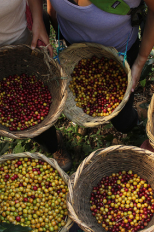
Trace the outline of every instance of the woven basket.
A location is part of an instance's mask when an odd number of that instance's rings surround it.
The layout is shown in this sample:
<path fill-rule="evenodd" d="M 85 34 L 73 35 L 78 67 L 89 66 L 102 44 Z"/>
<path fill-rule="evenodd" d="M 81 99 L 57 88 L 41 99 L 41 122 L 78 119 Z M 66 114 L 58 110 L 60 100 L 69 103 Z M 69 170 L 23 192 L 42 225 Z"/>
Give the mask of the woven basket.
<path fill-rule="evenodd" d="M 84 113 L 82 109 L 76 106 L 75 97 L 70 89 L 68 87 L 68 96 L 65 107 L 64 112 L 64 113 L 68 119 L 72 121 L 81 126 L 90 127 L 94 127 L 105 123 L 109 120 L 116 116 L 122 109 L 125 105 L 129 98 L 129 96 L 131 92 L 132 82 L 131 75 L 131 71 L 128 63 L 125 60 L 125 68 L 123 65 L 123 57 L 118 55 L 118 51 L 114 48 L 108 47 L 103 46 L 103 45 L 92 43 L 78 43 L 70 46 L 61 52 L 59 57 L 60 59 L 61 64 L 68 76 L 68 84 L 69 86 L 69 82 L 72 80 L 71 73 L 73 72 L 74 68 L 82 58 L 86 58 L 84 59 L 90 58 L 94 55 L 99 58 L 103 56 L 109 58 L 111 58 L 121 65 L 125 71 L 127 75 L 128 81 L 128 85 L 126 91 L 126 92 L 122 101 L 119 105 L 109 116 L 101 117 L 94 117 L 90 116 L 85 113 Z"/>
<path fill-rule="evenodd" d="M 152 147 L 154 148 L 154 93 L 153 96 L 152 96 L 150 104 L 148 108 L 147 119 L 148 117 L 146 128 L 147 135 L 149 139 L 149 141 Z"/>
<path fill-rule="evenodd" d="M 32 138 L 40 134 L 49 128 L 54 125 L 64 108 L 67 96 L 67 90 L 66 88 L 67 84 L 67 80 L 65 79 L 66 75 L 62 70 L 62 68 L 52 59 L 48 55 L 46 47 L 41 49 L 36 49 L 32 51 L 30 47 L 26 45 L 19 45 L 15 46 L 11 45 L 12 46 L 5 46 L 0 48 L 0 81 L 5 77 L 9 76 L 9 75 L 26 73 L 30 75 L 35 74 L 37 79 L 41 79 L 48 88 L 52 96 L 52 103 L 48 114 L 42 122 L 26 130 L 22 131 L 10 131 L 7 127 L 0 125 L 0 135 L 8 137 L 17 139 L 24 138 Z"/>
<path fill-rule="evenodd" d="M 60 168 L 56 160 L 51 158 L 50 159 L 45 156 L 45 155 L 39 153 L 35 153 L 23 152 L 25 153 L 11 154 L 7 154 L 0 157 L 0 163 L 2 163 L 8 160 L 16 159 L 20 158 L 24 158 L 26 157 L 34 159 L 38 159 L 42 160 L 46 162 L 50 165 L 55 169 L 56 169 L 63 180 L 68 186 L 68 184 L 69 176 Z M 59 232 L 67 232 L 72 226 L 74 222 L 68 217 L 67 220 L 66 225 L 59 230 Z"/>
<path fill-rule="evenodd" d="M 92 214 L 90 207 L 90 198 L 93 187 L 97 185 L 102 178 L 102 177 L 111 175 L 112 173 L 116 173 L 122 170 L 126 171 L 131 170 L 136 173 L 143 178 L 145 178 L 154 190 L 154 181 L 153 183 L 154 175 L 154 153 L 137 147 L 129 146 L 124 146 L 118 145 L 116 146 L 112 146 L 108 148 L 104 149 L 99 149 L 91 154 L 86 158 L 82 162 L 75 173 L 70 177 L 68 185 L 69 189 L 69 193 L 67 199 L 67 207 L 69 211 L 69 215 L 71 219 L 77 223 L 85 232 L 106 232 L 106 230 L 100 225 Z M 154 231 L 154 215 L 152 219 L 146 229 L 139 231 L 146 232 L 150 232 Z"/>

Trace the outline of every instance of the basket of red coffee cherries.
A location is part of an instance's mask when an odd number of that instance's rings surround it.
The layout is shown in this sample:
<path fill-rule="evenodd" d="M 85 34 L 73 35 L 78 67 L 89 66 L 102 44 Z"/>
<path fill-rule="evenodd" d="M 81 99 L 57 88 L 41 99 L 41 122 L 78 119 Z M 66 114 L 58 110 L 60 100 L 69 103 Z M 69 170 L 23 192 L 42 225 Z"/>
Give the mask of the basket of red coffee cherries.
<path fill-rule="evenodd" d="M 124 60 L 122 56 L 119 56 L 118 51 L 114 48 L 110 47 L 106 47 L 102 45 L 93 43 L 76 43 L 78 44 L 73 44 L 68 47 L 60 53 L 60 61 L 63 68 L 68 76 L 68 97 L 65 105 L 64 114 L 72 121 L 81 126 L 90 127 L 94 127 L 104 123 L 117 115 L 125 105 L 129 98 L 131 91 L 132 82 L 131 77 L 131 73 L 130 68 L 128 62 Z"/>
<path fill-rule="evenodd" d="M 66 83 L 66 79 L 62 78 L 67 75 L 65 75 L 58 63 L 49 57 L 47 51 L 44 49 L 38 49 L 32 50 L 28 45 L 13 45 L 9 46 L 0 47 L 0 119 L 0 135 L 12 138 L 32 138 L 42 133 L 55 123 L 63 110 L 67 96 Z"/>
<path fill-rule="evenodd" d="M 135 232 L 139 231 L 150 232 L 154 231 L 154 184 L 153 180 L 154 176 L 154 153 L 137 147 L 117 145 L 95 151 L 83 160 L 75 173 L 70 177 L 68 185 L 69 191 L 67 201 L 67 206 L 69 211 L 69 215 L 80 227 L 84 232 Z"/>

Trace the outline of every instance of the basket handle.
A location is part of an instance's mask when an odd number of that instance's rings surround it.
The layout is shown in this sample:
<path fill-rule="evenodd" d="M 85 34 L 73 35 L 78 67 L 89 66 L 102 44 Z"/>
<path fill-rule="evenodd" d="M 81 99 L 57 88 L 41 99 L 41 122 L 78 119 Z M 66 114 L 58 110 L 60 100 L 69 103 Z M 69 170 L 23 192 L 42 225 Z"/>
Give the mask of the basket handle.
<path fill-rule="evenodd" d="M 55 62 L 56 63 L 53 58 L 49 56 L 48 49 L 48 45 L 46 46 L 40 46 L 41 51 L 43 51 L 44 55 L 44 61 L 48 67 L 51 74 L 53 75 L 50 65 L 49 65 L 51 61 L 52 63 Z"/>
<path fill-rule="evenodd" d="M 53 74 L 52 69 L 50 65 L 51 64 L 53 64 L 57 66 L 57 69 L 61 70 L 60 71 L 61 78 L 59 79 L 67 79 L 67 75 L 66 74 L 63 70 L 61 65 L 55 60 L 51 57 L 49 56 L 48 51 L 48 45 L 46 46 L 40 46 L 40 48 L 34 48 L 36 49 L 32 50 L 32 55 L 36 53 L 34 52 L 37 52 L 37 49 L 40 51 L 44 54 L 44 61 L 47 66 L 49 70 L 49 74 L 47 74 L 50 78 L 51 79 L 52 77 L 52 80 L 56 80 L 56 82 L 59 78 Z M 26 45 L 29 47 L 31 46 Z"/>
<path fill-rule="evenodd" d="M 115 56 L 118 56 L 119 57 L 121 61 L 125 63 L 124 56 L 118 54 L 118 50 L 116 48 L 112 47 L 108 47 L 111 51 L 111 52 L 115 54 Z"/>

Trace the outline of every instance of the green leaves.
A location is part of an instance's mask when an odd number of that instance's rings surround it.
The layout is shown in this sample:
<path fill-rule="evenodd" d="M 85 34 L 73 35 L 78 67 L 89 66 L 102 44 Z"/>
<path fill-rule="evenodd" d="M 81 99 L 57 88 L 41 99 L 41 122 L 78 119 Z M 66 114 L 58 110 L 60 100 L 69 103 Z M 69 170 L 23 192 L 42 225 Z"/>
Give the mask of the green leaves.
<path fill-rule="evenodd" d="M 145 87 L 147 80 L 149 77 L 150 72 L 151 73 L 154 61 L 154 58 L 152 58 L 148 60 L 145 64 L 142 71 L 140 79 L 140 83 L 142 87 Z"/>
<path fill-rule="evenodd" d="M 153 76 L 150 80 L 150 81 L 154 81 L 154 77 Z M 154 70 L 153 69 L 153 71 L 154 71 Z"/>
<path fill-rule="evenodd" d="M 6 153 L 9 147 L 9 142 L 1 142 L 0 145 L 0 156 Z"/>
<path fill-rule="evenodd" d="M 83 151 L 86 155 L 90 154 L 93 150 L 91 146 L 92 145 L 84 144 L 82 146 Z"/>
<path fill-rule="evenodd" d="M 114 126 L 110 123 L 109 123 L 102 128 L 104 129 L 109 129 L 113 127 Z"/>
<path fill-rule="evenodd" d="M 32 231 L 32 228 L 28 227 L 23 227 L 20 225 L 15 225 L 11 223 L 10 224 L 6 223 L 0 223 L 0 232 L 27 232 Z"/>
<path fill-rule="evenodd" d="M 147 119 L 146 118 L 143 122 L 143 124 L 139 126 L 134 127 L 127 135 L 127 137 L 123 138 L 122 137 L 122 142 L 126 145 L 131 145 L 140 147 L 143 142 L 148 138 L 145 130 L 146 123 Z"/>
<path fill-rule="evenodd" d="M 4 227 L 0 225 L 0 232 L 2 232 L 7 228 L 4 228 Z"/>
<path fill-rule="evenodd" d="M 149 102 L 146 102 L 139 105 L 139 106 L 144 109 L 148 109 L 150 103 L 151 102 L 147 103 Z"/>
<path fill-rule="evenodd" d="M 13 152 L 14 154 L 18 153 L 22 152 L 21 153 L 25 151 L 25 145 L 22 145 L 22 140 L 19 140 L 19 141 L 15 147 L 14 146 Z"/>
<path fill-rule="evenodd" d="M 141 79 L 140 83 L 142 87 L 145 87 L 146 83 L 146 79 L 142 80 Z"/>
<path fill-rule="evenodd" d="M 146 79 L 147 77 L 147 75 L 148 77 L 152 69 L 152 64 L 154 63 L 154 59 L 152 58 L 153 59 L 149 59 L 145 64 L 142 71 L 140 79 L 140 84 L 141 82 L 141 81 Z"/>

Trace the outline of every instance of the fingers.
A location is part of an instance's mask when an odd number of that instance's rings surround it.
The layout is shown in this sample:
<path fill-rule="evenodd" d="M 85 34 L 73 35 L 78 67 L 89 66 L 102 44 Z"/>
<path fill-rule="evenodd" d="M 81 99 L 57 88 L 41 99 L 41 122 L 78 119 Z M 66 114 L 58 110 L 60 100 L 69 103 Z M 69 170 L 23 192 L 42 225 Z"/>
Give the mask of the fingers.
<path fill-rule="evenodd" d="M 134 91 L 137 85 L 139 78 L 140 78 L 139 71 L 136 67 L 137 66 L 133 66 L 131 71 L 132 75 L 132 87 L 131 92 L 135 92 Z"/>
<path fill-rule="evenodd" d="M 137 69 L 138 74 L 137 72 L 137 76 L 135 72 L 133 73 L 132 71 L 132 87 L 131 92 L 134 92 L 135 89 L 138 84 L 138 83 L 140 79 L 140 74 Z M 135 71 L 136 71 L 136 70 L 135 69 Z"/>
<path fill-rule="evenodd" d="M 50 57 L 53 57 L 53 49 L 50 43 L 49 44 L 49 40 L 47 43 L 43 41 L 45 40 L 41 39 L 43 40 L 38 39 L 38 37 L 37 36 L 33 36 L 33 39 L 31 45 L 31 49 L 34 50 L 38 45 L 38 47 L 43 46 L 47 46 L 47 47 L 49 51 Z"/>
<path fill-rule="evenodd" d="M 49 52 L 51 58 L 52 56 L 53 58 L 53 49 L 50 43 L 49 42 L 47 46 L 42 40 L 38 40 L 37 45 L 38 47 L 45 46 L 46 46 Z"/>
<path fill-rule="evenodd" d="M 36 34 L 33 34 L 33 38 L 31 44 L 31 49 L 34 50 L 36 48 L 38 37 Z"/>
<path fill-rule="evenodd" d="M 38 45 L 38 47 L 41 46 L 47 46 L 47 47 L 49 51 L 50 56 L 53 57 L 53 49 L 49 42 L 49 38 L 45 29 L 44 26 L 40 27 L 36 26 L 38 25 L 33 25 L 33 29 L 32 30 L 33 34 L 33 38 L 31 44 L 31 48 L 32 50 L 36 48 Z"/>
<path fill-rule="evenodd" d="M 51 57 L 53 57 L 53 49 L 51 45 L 49 44 L 47 47 L 49 51 Z"/>
<path fill-rule="evenodd" d="M 134 78 L 133 81 L 131 92 L 134 92 L 135 89 L 138 81 L 136 81 L 138 80 Z"/>
<path fill-rule="evenodd" d="M 49 51 L 50 57 L 53 57 L 53 49 L 51 45 L 49 44 L 48 43 L 47 47 Z M 46 45 L 43 41 L 39 40 L 37 42 L 37 47 L 46 46 Z M 36 44 L 35 46 L 36 42 L 34 41 L 33 43 L 33 40 L 31 44 L 31 48 L 33 51 L 36 47 Z"/>
<path fill-rule="evenodd" d="M 42 36 L 41 40 L 44 42 L 48 49 L 51 57 L 53 57 L 53 50 L 51 45 L 49 41 L 49 38 L 47 34 L 44 35 L 46 36 Z"/>
<path fill-rule="evenodd" d="M 131 91 L 132 92 L 134 92 L 134 88 L 135 89 L 133 84 Z"/>
<path fill-rule="evenodd" d="M 135 89 L 138 84 L 140 77 L 141 76 L 138 76 L 133 78 L 132 90 L 130 91 L 134 92 Z"/>
<path fill-rule="evenodd" d="M 135 86 L 136 88 L 136 83 L 135 78 L 132 78 L 132 87 L 131 92 L 134 92 Z"/>
<path fill-rule="evenodd" d="M 142 66 L 141 64 L 140 66 L 138 61 L 135 61 L 131 69 L 132 80 L 133 84 L 132 83 L 132 88 L 131 92 L 135 92 L 134 91 L 140 79 L 141 73 L 144 65 L 143 64 L 142 62 Z"/>

